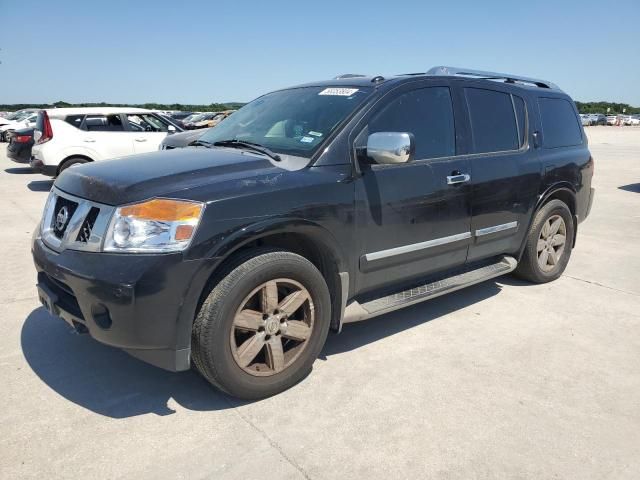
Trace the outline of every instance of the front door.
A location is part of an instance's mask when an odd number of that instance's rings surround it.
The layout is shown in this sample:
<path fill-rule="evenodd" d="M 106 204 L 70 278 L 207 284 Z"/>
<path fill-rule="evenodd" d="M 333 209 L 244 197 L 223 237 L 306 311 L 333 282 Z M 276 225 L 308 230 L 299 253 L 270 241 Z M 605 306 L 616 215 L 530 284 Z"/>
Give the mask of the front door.
<path fill-rule="evenodd" d="M 367 135 L 377 132 L 410 132 L 415 138 L 415 153 L 413 161 L 396 165 L 378 165 L 360 157 L 361 176 L 356 182 L 356 226 L 361 243 L 356 291 L 362 293 L 398 288 L 401 284 L 464 264 L 471 237 L 470 228 L 470 200 L 471 184 L 467 175 L 470 167 L 468 159 L 456 156 L 456 115 L 449 86 L 445 83 L 429 83 L 418 86 L 404 87 L 389 99 L 384 99 L 376 106 L 356 140 L 356 146 L 366 145 Z"/>
<path fill-rule="evenodd" d="M 168 135 L 168 124 L 153 114 L 141 113 L 134 113 L 130 114 L 126 114 L 126 124 L 130 132 L 128 134 L 132 142 L 133 148 L 136 154 L 141 153 L 145 153 L 157 151 L 161 142 Z"/>

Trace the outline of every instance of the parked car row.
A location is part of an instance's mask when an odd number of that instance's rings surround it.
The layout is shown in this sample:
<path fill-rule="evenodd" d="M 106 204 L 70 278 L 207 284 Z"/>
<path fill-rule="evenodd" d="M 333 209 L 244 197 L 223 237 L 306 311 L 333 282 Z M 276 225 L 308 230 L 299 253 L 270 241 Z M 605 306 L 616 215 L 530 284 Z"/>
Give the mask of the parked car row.
<path fill-rule="evenodd" d="M 173 141 L 162 143 L 174 134 L 181 135 L 184 129 L 179 125 L 180 120 L 164 114 L 145 109 L 120 107 L 86 107 L 82 108 L 59 108 L 16 112 L 12 118 L 7 118 L 3 127 L 9 143 L 7 154 L 9 158 L 19 163 L 29 163 L 36 172 L 55 177 L 67 168 L 88 162 L 186 146 L 230 115 L 232 111 L 218 112 L 205 119 L 203 124 L 192 128 L 201 128 L 178 137 Z"/>
<path fill-rule="evenodd" d="M 617 114 L 603 115 L 605 114 L 580 114 L 581 122 L 583 126 L 606 125 L 618 125 L 631 126 L 640 125 L 640 115 L 638 114 L 631 115 Z"/>
<path fill-rule="evenodd" d="M 4 142 L 8 141 L 8 135 L 13 131 L 27 127 L 31 127 L 35 126 L 38 110 L 34 109 L 23 109 L 25 110 L 20 110 L 6 117 L 0 117 L 0 142 Z"/>

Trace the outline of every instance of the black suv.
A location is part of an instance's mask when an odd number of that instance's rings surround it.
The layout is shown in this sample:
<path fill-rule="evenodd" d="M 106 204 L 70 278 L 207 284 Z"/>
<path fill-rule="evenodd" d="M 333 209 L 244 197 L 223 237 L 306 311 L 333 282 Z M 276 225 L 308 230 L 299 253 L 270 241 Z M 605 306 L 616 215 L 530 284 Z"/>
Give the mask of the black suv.
<path fill-rule="evenodd" d="M 187 370 L 192 363 L 207 380 L 234 396 L 250 399 L 276 394 L 308 375 L 330 329 L 339 333 L 344 323 L 369 318 L 514 271 L 520 277 L 538 283 L 554 280 L 563 273 L 575 243 L 578 224 L 587 217 L 593 198 L 591 183 L 594 165 L 574 102 L 550 82 L 497 73 L 438 67 L 427 72 L 386 78 L 351 75 L 269 93 L 253 101 L 199 139 L 195 146 L 84 165 L 66 171 L 56 180 L 32 246 L 41 301 L 49 311 L 103 343 L 120 347 L 141 360 L 172 371 Z"/>

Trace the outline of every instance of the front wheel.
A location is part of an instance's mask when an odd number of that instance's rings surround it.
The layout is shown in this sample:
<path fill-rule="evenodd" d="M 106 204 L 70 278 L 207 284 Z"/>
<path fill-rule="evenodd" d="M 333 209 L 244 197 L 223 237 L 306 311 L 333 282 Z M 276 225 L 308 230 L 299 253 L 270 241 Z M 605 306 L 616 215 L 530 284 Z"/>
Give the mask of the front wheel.
<path fill-rule="evenodd" d="M 271 396 L 293 386 L 307 375 L 324 344 L 328 333 L 331 311 L 330 295 L 325 280 L 315 266 L 303 257 L 286 251 L 262 251 L 251 256 L 239 258 L 235 265 L 210 292 L 197 315 L 192 332 L 192 355 L 195 366 L 208 381 L 230 394 L 243 399 L 256 399 Z"/>
<path fill-rule="evenodd" d="M 527 243 L 521 260 L 514 273 L 521 278 L 537 283 L 544 283 L 555 280 L 561 276 L 567 265 L 571 254 L 575 232 L 572 214 L 566 204 L 559 200 L 552 200 L 544 206 L 537 212 L 527 237 Z"/>

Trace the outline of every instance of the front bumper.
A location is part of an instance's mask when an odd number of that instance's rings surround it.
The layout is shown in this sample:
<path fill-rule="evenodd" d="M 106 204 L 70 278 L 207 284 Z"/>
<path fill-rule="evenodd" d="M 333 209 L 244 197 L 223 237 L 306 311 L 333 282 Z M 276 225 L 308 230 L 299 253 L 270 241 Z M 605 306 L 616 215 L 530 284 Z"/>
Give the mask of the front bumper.
<path fill-rule="evenodd" d="M 53 165 L 47 165 L 43 163 L 43 161 L 34 157 L 31 157 L 30 164 L 31 168 L 38 173 L 40 173 L 47 176 L 54 177 L 57 175 L 57 166 Z"/>
<path fill-rule="evenodd" d="M 146 255 L 113 254 L 64 250 L 58 253 L 47 247 L 37 235 L 32 243 L 32 252 L 38 275 L 38 292 L 43 305 L 53 314 L 63 319 L 80 331 L 86 331 L 95 339 L 105 344 L 121 348 L 143 361 L 171 371 L 190 369 L 190 331 L 201 291 L 206 281 L 205 260 L 184 260 L 182 254 Z"/>

